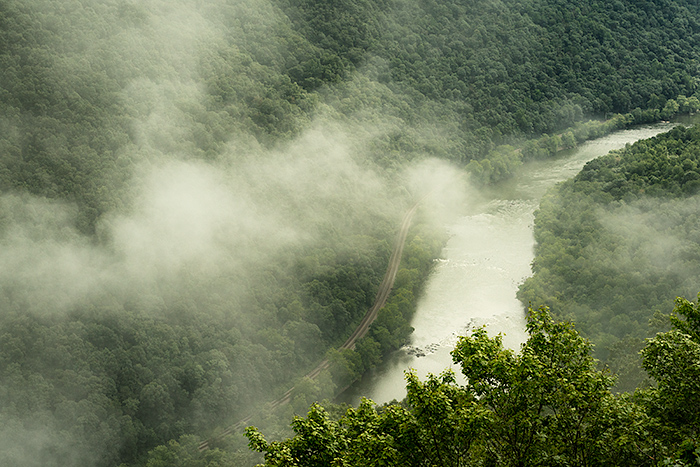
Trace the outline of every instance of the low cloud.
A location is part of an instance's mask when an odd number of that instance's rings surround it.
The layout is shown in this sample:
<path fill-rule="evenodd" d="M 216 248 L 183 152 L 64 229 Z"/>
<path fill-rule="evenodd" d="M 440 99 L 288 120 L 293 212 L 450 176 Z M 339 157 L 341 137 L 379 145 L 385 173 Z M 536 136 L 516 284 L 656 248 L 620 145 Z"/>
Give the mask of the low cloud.
<path fill-rule="evenodd" d="M 601 213 L 599 217 L 603 226 L 616 235 L 615 264 L 620 270 L 627 269 L 644 277 L 657 278 L 663 274 L 671 274 L 676 277 L 690 279 L 697 276 L 700 257 L 700 196 L 682 199 L 664 200 L 648 198 Z M 691 295 L 697 284 L 689 283 L 687 279 L 683 285 Z"/>
<path fill-rule="evenodd" d="M 122 211 L 106 213 L 97 225 L 101 243 L 79 233 L 75 226 L 77 211 L 71 204 L 27 195 L 5 195 L 0 198 L 0 209 L 2 213 L 0 286 L 5 304 L 39 313 L 64 311 L 108 293 L 123 300 L 163 284 L 173 288 L 182 272 L 201 281 L 223 276 L 234 277 L 270 261 L 289 249 L 314 244 L 332 232 L 339 238 L 364 235 L 376 220 L 397 223 L 407 202 L 407 197 L 392 199 L 392 183 L 384 179 L 350 149 L 343 134 L 325 126 L 313 129 L 283 149 L 250 153 L 247 157 L 211 162 L 162 157 L 142 164 L 133 180 L 131 190 L 132 205 Z"/>

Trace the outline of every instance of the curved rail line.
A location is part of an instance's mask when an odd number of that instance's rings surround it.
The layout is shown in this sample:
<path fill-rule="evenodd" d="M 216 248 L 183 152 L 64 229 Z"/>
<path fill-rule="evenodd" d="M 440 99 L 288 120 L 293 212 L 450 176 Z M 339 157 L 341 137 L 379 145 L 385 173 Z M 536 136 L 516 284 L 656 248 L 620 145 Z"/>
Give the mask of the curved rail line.
<path fill-rule="evenodd" d="M 370 326 L 377 317 L 379 311 L 386 303 L 395 282 L 408 232 L 412 219 L 419 205 L 428 194 L 412 206 L 404 215 L 394 248 L 390 257 L 388 267 L 377 293 L 374 302 L 352 334 L 339 349 L 354 349 L 356 342 L 367 334 Z M 207 440 L 202 441 L 199 445 L 199 451 L 207 450 L 211 441 L 218 440 L 246 426 L 252 419 L 252 415 L 250 415 L 228 427 L 217 435 Z M 295 387 L 291 387 L 279 398 L 267 404 L 266 409 L 274 409 L 290 402 Z M 303 377 L 314 379 L 325 369 L 329 367 L 329 359 L 325 359 Z"/>

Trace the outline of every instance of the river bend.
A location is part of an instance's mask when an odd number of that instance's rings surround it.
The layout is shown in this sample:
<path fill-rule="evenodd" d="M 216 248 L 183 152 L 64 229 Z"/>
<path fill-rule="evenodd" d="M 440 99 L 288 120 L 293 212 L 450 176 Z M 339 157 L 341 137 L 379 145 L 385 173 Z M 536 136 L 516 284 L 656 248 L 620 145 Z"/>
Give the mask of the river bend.
<path fill-rule="evenodd" d="M 450 353 L 458 338 L 475 327 L 485 325 L 491 334 L 503 333 L 506 346 L 517 350 L 526 337 L 523 305 L 515 297 L 519 285 L 531 274 L 530 265 L 534 257 L 533 217 L 541 198 L 548 189 L 557 183 L 572 177 L 590 160 L 631 143 L 671 129 L 674 125 L 668 122 L 615 132 L 605 137 L 582 144 L 576 149 L 563 151 L 554 159 L 525 163 L 516 177 L 496 189 L 488 190 L 469 202 L 462 212 L 456 212 L 446 225 L 450 237 L 419 301 L 412 325 L 415 329 L 410 344 L 391 355 L 383 364 L 345 392 L 339 400 L 356 405 L 362 395 L 380 403 L 405 397 L 404 371 L 413 367 L 423 379 L 427 373 L 438 373 L 453 366 Z"/>

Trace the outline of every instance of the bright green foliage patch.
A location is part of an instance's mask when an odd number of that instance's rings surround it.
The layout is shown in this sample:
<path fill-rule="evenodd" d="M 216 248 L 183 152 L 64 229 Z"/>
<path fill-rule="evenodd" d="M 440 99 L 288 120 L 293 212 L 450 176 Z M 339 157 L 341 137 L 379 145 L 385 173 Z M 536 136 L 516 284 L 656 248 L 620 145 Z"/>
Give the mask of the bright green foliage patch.
<path fill-rule="evenodd" d="M 391 404 L 377 408 L 365 399 L 357 409 L 351 408 L 337 422 L 319 405 L 312 406 L 306 418 L 296 416 L 292 424 L 296 436 L 284 441 L 270 443 L 252 426 L 246 431 L 252 449 L 265 453 L 266 466 L 382 466 L 395 465 L 418 466 L 502 465 L 508 466 L 571 465 L 579 466 L 626 465 L 650 466 L 673 460 L 693 462 L 700 458 L 698 454 L 696 411 L 678 404 L 693 403 L 700 392 L 693 382 L 694 372 L 682 378 L 688 383 L 672 390 L 666 385 L 671 373 L 656 355 L 677 356 L 684 365 L 697 366 L 700 356 L 687 350 L 697 341 L 680 329 L 658 336 L 644 351 L 645 364 L 659 380 L 659 387 L 631 398 L 615 396 L 609 390 L 615 379 L 608 373 L 597 369 L 597 362 L 591 355 L 591 344 L 577 333 L 570 323 L 554 322 L 546 309 L 528 310 L 528 338 L 518 353 L 503 348 L 500 336 L 489 337 L 484 329 L 476 330 L 472 336 L 461 338 L 452 355 L 468 382 L 463 386 L 455 384 L 454 374 L 449 372 L 420 381 L 413 372 L 407 374 L 407 397 L 403 405 Z M 687 316 L 690 323 L 696 321 L 696 306 L 679 301 L 678 313 Z M 677 411 L 683 414 L 684 419 L 667 419 Z M 679 335 L 678 340 L 667 340 L 671 335 Z"/>

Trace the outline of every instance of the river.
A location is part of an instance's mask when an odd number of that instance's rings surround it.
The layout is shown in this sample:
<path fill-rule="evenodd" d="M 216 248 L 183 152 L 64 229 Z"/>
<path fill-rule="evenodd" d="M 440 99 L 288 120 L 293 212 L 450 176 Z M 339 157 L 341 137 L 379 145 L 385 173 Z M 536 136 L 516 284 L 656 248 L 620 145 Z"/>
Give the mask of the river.
<path fill-rule="evenodd" d="M 485 190 L 447 223 L 446 227 L 450 237 L 418 303 L 412 325 L 415 329 L 410 344 L 389 356 L 384 363 L 342 394 L 337 401 L 357 405 L 361 396 L 382 403 L 405 398 L 404 372 L 413 367 L 422 379 L 429 373 L 437 374 L 452 367 L 458 375 L 460 370 L 452 364 L 450 353 L 460 335 L 464 335 L 475 327 L 486 326 L 491 335 L 502 333 L 504 345 L 517 350 L 526 337 L 523 305 L 516 298 L 517 287 L 531 274 L 530 265 L 534 257 L 533 218 L 541 198 L 550 187 L 577 174 L 586 162 L 640 139 L 648 138 L 672 128 L 676 124 L 660 123 L 616 132 L 602 138 L 584 143 L 575 149 L 563 151 L 556 158 L 524 164 L 516 176 L 496 189 Z"/>

